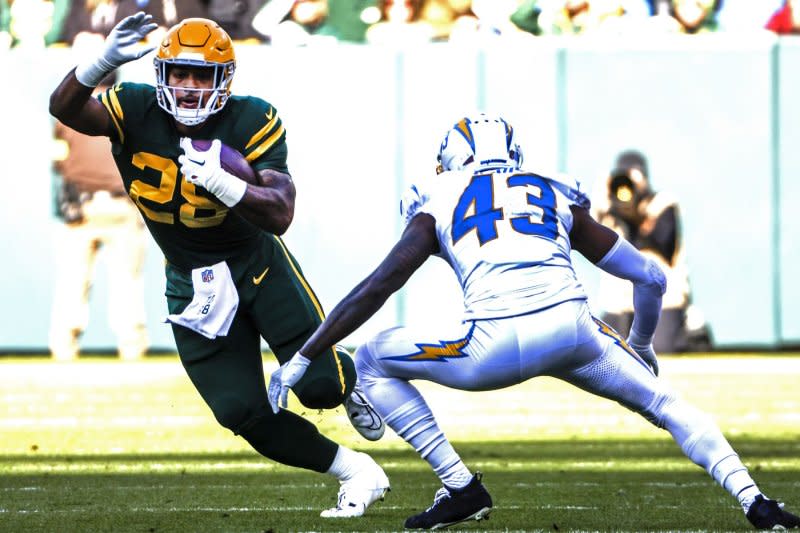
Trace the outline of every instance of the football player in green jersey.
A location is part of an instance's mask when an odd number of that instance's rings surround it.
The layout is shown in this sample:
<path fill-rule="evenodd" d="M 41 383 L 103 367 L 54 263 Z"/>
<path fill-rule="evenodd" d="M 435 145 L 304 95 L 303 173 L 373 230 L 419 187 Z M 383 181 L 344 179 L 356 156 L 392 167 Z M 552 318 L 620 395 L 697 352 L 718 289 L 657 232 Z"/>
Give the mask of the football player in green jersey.
<path fill-rule="evenodd" d="M 229 91 L 236 64 L 230 38 L 216 23 L 205 19 L 186 19 L 167 32 L 155 57 L 156 85 L 121 83 L 93 99 L 90 94 L 101 79 L 116 68 L 149 52 L 138 43 L 157 26 L 142 12 L 121 21 L 110 33 L 100 56 L 73 69 L 50 96 L 50 113 L 64 123 L 86 134 L 108 136 L 126 188 L 166 258 L 167 298 L 174 337 L 183 367 L 220 424 L 246 439 L 260 454 L 281 463 L 333 475 L 341 481 L 337 507 L 322 512 L 327 517 L 359 516 L 390 487 L 384 471 L 367 455 L 341 446 L 321 435 L 312 423 L 286 409 L 274 413 L 268 403 L 259 339 L 265 339 L 281 364 L 289 360 L 323 320 L 322 309 L 297 263 L 280 238 L 293 220 L 295 187 L 288 172 L 285 128 L 274 107 L 260 98 L 232 96 Z M 359 432 L 371 441 L 381 437 L 385 426 L 359 392 L 352 358 L 340 347 L 330 347 L 327 355 L 315 361 L 293 391 L 308 408 L 332 408 L 342 403 Z M 259 184 L 248 183 L 221 168 L 220 142 L 241 152 L 257 175 Z M 196 150 L 190 140 L 213 140 L 209 151 Z"/>

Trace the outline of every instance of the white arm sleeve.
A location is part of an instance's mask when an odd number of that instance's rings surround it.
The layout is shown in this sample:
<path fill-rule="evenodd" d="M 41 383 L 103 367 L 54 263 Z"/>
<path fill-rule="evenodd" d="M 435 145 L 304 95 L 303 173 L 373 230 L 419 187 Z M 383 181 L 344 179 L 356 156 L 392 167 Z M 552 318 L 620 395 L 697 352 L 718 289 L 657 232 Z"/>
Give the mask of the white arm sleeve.
<path fill-rule="evenodd" d="M 645 345 L 650 343 L 656 328 L 661 310 L 662 296 L 666 290 L 666 278 L 660 267 L 653 261 L 647 258 L 625 239 L 620 237 L 608 252 L 596 265 L 605 271 L 617 277 L 629 280 L 634 283 L 634 316 L 630 338 L 635 339 L 637 344 Z"/>

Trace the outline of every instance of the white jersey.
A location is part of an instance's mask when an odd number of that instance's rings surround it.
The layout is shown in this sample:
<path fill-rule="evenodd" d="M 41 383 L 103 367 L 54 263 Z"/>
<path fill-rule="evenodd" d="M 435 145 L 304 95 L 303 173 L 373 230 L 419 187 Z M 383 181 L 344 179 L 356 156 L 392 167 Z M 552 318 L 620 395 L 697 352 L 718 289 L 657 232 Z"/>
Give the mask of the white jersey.
<path fill-rule="evenodd" d="M 463 290 L 466 320 L 499 318 L 520 315 L 547 308 L 569 300 L 586 299 L 586 293 L 578 281 L 571 262 L 569 234 L 573 221 L 570 205 L 589 208 L 589 200 L 576 180 L 566 177 L 551 178 L 524 171 L 509 168 L 474 174 L 470 171 L 450 171 L 422 180 L 411 187 L 401 199 L 401 211 L 407 225 L 417 213 L 427 213 L 435 218 L 441 257 L 452 267 Z"/>

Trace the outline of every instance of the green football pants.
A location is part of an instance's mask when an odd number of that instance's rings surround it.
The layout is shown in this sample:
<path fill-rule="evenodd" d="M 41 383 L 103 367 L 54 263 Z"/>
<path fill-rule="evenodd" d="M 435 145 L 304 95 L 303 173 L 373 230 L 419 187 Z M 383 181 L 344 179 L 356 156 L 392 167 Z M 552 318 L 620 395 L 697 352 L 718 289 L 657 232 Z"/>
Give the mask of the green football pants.
<path fill-rule="evenodd" d="M 339 446 L 320 434 L 312 423 L 287 410 L 274 414 L 269 406 L 261 352 L 261 336 L 267 342 L 281 364 L 289 360 L 315 330 L 324 317 L 321 307 L 296 261 L 279 238 L 266 235 L 256 251 L 243 259 L 227 261 L 241 301 L 227 336 L 209 339 L 183 326 L 173 324 L 172 328 L 181 361 L 191 380 L 221 425 L 242 436 L 261 454 L 283 464 L 324 472 L 329 468 Z M 313 409 L 337 407 L 350 393 L 357 379 L 353 362 L 348 353 L 331 348 L 328 352 L 314 360 L 303 378 L 292 388 L 302 404 Z M 180 313 L 193 298 L 191 274 L 167 264 L 167 300 L 170 313 Z"/>

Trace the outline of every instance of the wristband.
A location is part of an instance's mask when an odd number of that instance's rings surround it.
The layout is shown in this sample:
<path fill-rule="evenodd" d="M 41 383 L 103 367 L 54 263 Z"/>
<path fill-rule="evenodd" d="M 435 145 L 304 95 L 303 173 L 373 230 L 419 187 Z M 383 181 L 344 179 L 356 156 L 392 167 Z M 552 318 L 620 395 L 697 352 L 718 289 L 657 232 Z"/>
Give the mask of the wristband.
<path fill-rule="evenodd" d="M 90 88 L 95 88 L 100 82 L 104 78 L 116 68 L 103 57 L 98 57 L 95 61 L 78 65 L 75 70 L 75 75 L 78 81 L 83 85 Z"/>
<path fill-rule="evenodd" d="M 629 334 L 627 341 L 630 346 L 635 349 L 639 348 L 643 349 L 648 347 L 652 341 L 652 335 L 647 336 L 639 334 L 636 330 L 632 328 Z"/>
<path fill-rule="evenodd" d="M 218 180 L 216 190 L 208 191 L 213 194 L 229 208 L 234 206 L 240 202 L 244 195 L 247 189 L 247 182 L 233 175 L 228 173 L 223 170 L 225 174 L 224 179 Z"/>

